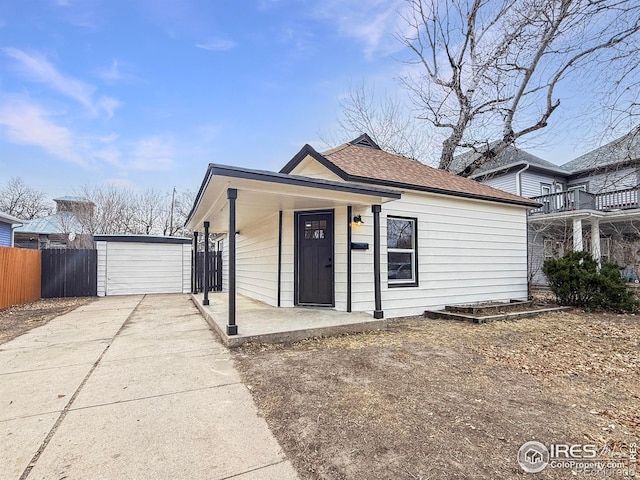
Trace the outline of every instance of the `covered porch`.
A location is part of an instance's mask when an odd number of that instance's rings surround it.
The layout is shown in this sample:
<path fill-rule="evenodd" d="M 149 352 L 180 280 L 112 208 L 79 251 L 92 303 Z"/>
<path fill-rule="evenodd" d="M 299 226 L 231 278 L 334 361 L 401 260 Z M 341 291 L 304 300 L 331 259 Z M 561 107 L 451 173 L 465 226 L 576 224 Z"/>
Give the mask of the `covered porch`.
<path fill-rule="evenodd" d="M 223 325 L 221 333 L 222 338 L 239 337 L 242 344 L 252 337 L 290 332 L 282 341 L 293 340 L 296 331 L 304 330 L 303 338 L 315 335 L 314 329 L 367 323 L 362 320 L 373 320 L 367 312 L 355 314 L 356 320 L 344 320 L 352 311 L 351 275 L 351 249 L 364 247 L 351 242 L 352 219 L 359 217 L 355 212 L 370 212 L 371 221 L 366 228 L 371 230 L 372 255 L 370 264 L 371 304 L 367 309 L 375 319 L 382 319 L 380 276 L 380 213 L 382 204 L 400 198 L 402 192 L 358 184 L 211 164 L 186 225 L 195 232 L 194 251 L 197 247 L 199 234 L 203 236 L 205 259 L 210 255 L 209 236 L 213 233 L 224 235 L 223 259 L 224 271 L 222 286 L 225 293 L 210 293 L 210 285 L 205 284 L 201 295 L 194 287 L 194 297 L 205 315 L 212 317 L 212 325 Z M 254 323 L 253 317 L 268 317 L 272 322 Z M 209 279 L 206 259 L 204 278 Z"/>
<path fill-rule="evenodd" d="M 547 215 L 538 215 L 529 218 L 529 263 L 530 275 L 535 285 L 547 286 L 547 279 L 541 272 L 545 260 L 562 256 L 568 251 L 588 251 L 597 262 L 615 263 L 621 267 L 623 276 L 631 283 L 640 278 L 640 210 L 634 209 L 612 212 L 582 211 L 558 213 Z"/>
<path fill-rule="evenodd" d="M 229 335 L 227 328 L 229 297 L 226 292 L 213 292 L 208 295 L 208 305 L 203 305 L 204 293 L 192 295 L 193 301 L 211 327 L 219 336 L 227 347 L 236 347 L 249 342 L 266 343 L 288 343 L 310 338 L 385 329 L 390 319 L 377 319 L 364 312 L 341 312 L 330 309 L 309 307 L 277 308 L 239 294 L 236 295 L 236 313 L 241 325 L 236 334 Z"/>

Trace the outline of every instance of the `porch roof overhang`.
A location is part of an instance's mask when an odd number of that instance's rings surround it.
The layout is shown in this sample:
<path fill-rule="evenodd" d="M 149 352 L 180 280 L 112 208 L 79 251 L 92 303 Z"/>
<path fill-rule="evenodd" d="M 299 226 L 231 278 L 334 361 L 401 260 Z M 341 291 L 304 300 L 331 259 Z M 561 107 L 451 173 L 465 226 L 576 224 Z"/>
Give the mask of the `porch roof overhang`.
<path fill-rule="evenodd" d="M 569 221 L 576 219 L 588 220 L 589 219 L 596 219 L 601 222 L 610 223 L 616 223 L 640 219 L 640 209 L 612 210 L 608 211 L 584 209 L 585 210 L 578 210 L 545 214 L 536 214 L 528 217 L 529 224 L 552 224 L 561 225 Z"/>
<path fill-rule="evenodd" d="M 332 181 L 302 176 L 214 164 L 210 164 L 190 214 L 185 224 L 191 230 L 198 230 L 205 221 L 210 221 L 210 232 L 222 233 L 227 232 L 229 222 L 227 192 L 229 188 L 238 190 L 236 205 L 236 228 L 239 230 L 281 210 L 301 210 L 331 208 L 350 205 L 357 206 L 366 206 L 384 203 L 401 198 L 402 191 L 368 186 L 349 182 Z"/>

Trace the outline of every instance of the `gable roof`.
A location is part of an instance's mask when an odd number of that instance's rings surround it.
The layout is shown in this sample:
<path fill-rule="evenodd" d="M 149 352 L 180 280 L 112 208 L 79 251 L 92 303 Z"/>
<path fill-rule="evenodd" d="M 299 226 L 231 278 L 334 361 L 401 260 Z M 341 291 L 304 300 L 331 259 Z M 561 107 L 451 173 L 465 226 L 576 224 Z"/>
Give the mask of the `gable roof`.
<path fill-rule="evenodd" d="M 570 161 L 564 164 L 562 167 L 575 173 L 601 168 L 612 165 L 640 159 L 640 127 L 637 127 L 627 134 Z"/>
<path fill-rule="evenodd" d="M 481 177 L 487 173 L 492 172 L 509 169 L 518 165 L 523 165 L 527 164 L 556 173 L 567 174 L 570 172 L 563 166 L 557 165 L 545 160 L 517 147 L 511 145 L 495 157 L 481 165 L 471 176 L 471 178 Z M 452 171 L 461 172 L 471 163 L 481 155 L 474 150 L 470 150 L 454 157 L 452 164 Z"/>
<path fill-rule="evenodd" d="M 513 204 L 532 207 L 537 206 L 537 202 L 514 195 L 440 169 L 433 168 L 414 160 L 387 152 L 378 148 L 353 144 L 356 141 L 344 144 L 320 154 L 307 143 L 280 172 L 288 175 L 305 157 L 310 156 L 344 180 L 427 192 Z"/>

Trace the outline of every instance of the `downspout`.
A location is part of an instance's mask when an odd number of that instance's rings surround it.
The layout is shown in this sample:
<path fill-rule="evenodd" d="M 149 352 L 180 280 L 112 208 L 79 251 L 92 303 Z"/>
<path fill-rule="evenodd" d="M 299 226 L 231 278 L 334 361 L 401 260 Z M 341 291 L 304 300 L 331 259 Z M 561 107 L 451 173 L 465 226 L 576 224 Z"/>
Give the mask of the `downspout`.
<path fill-rule="evenodd" d="M 527 297 L 531 298 L 532 293 L 531 288 L 532 280 L 532 276 L 530 279 L 530 257 L 529 234 L 529 225 L 528 220 L 529 216 L 529 212 L 527 210 L 526 217 L 526 236 L 527 248 L 526 252 L 527 268 Z M 516 193 L 518 196 L 522 196 L 522 187 L 521 174 L 529 168 L 531 164 L 526 163 L 524 167 L 516 173 Z"/>
<path fill-rule="evenodd" d="M 522 196 L 522 191 L 521 174 L 525 171 L 529 169 L 530 165 L 529 163 L 526 163 L 524 167 L 516 173 L 516 195 L 521 196 Z"/>
<path fill-rule="evenodd" d="M 14 247 L 15 245 L 15 234 L 14 230 L 20 227 L 24 226 L 24 224 L 20 223 L 16 223 L 18 224 L 11 224 L 10 227 L 10 247 Z"/>

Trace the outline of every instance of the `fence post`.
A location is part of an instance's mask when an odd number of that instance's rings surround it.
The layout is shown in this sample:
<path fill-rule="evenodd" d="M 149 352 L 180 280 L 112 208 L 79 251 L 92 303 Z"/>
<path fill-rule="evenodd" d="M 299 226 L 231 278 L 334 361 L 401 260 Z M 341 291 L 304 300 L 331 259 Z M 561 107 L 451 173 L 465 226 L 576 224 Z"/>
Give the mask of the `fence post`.
<path fill-rule="evenodd" d="M 203 288 L 204 292 L 203 305 L 209 305 L 209 300 L 208 296 L 209 292 L 209 230 L 210 222 L 205 220 L 204 225 L 204 283 Z"/>

